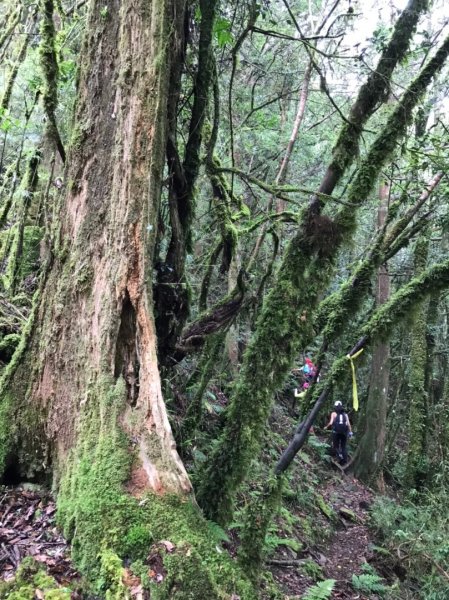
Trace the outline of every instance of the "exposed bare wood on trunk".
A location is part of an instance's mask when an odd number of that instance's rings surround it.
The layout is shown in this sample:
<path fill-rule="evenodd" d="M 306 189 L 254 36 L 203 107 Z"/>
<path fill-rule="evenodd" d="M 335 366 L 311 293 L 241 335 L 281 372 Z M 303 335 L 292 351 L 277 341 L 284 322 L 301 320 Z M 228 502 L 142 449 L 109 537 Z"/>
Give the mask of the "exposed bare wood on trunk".
<path fill-rule="evenodd" d="M 167 95 L 171 45 L 176 43 L 176 31 L 171 28 L 172 10 L 179 9 L 181 1 L 153 1 L 150 6 L 141 0 L 131 0 L 124 4 L 115 0 L 109 8 L 106 17 L 102 17 L 103 3 L 93 0 L 89 15 L 89 33 L 84 50 L 85 62 L 81 71 L 79 100 L 76 113 L 78 139 L 73 147 L 67 177 L 71 183 L 61 207 L 60 245 L 56 250 L 54 264 L 36 322 L 41 338 L 32 340 L 31 353 L 40 353 L 40 364 L 33 382 L 30 400 L 46 408 L 46 434 L 55 448 L 56 460 L 61 462 L 76 442 L 78 416 L 82 408 L 99 400 L 91 392 L 105 378 L 112 380 L 124 377 L 127 393 L 127 406 L 122 418 L 123 428 L 139 449 L 140 463 L 134 467 L 146 475 L 145 488 L 158 492 L 187 493 L 191 488 L 189 479 L 177 453 L 162 396 L 156 353 L 156 338 L 152 308 L 151 275 L 165 144 Z"/>
<path fill-rule="evenodd" d="M 305 113 L 312 71 L 312 63 L 309 61 L 305 70 L 303 82 L 299 99 L 298 107 L 291 135 L 285 153 L 275 180 L 275 184 L 278 186 L 283 184 L 286 179 L 289 162 L 294 148 Z M 285 208 L 285 202 L 281 199 L 277 199 L 277 212 L 282 212 Z"/>

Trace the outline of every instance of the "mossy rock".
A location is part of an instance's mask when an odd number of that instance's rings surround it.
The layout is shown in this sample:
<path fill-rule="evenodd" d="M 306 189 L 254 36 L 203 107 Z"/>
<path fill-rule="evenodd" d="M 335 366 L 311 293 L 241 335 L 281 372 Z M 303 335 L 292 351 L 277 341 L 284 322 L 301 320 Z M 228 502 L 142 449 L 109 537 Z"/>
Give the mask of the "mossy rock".
<path fill-rule="evenodd" d="M 351 510 L 345 507 L 341 507 L 339 510 L 339 514 L 345 519 L 352 522 L 357 523 L 362 522 L 362 519 L 355 513 Z"/>
<path fill-rule="evenodd" d="M 335 522 L 337 520 L 337 516 L 335 512 L 332 507 L 328 504 L 326 502 L 321 494 L 317 494 L 316 497 L 317 506 L 323 514 L 325 516 L 331 521 Z"/>

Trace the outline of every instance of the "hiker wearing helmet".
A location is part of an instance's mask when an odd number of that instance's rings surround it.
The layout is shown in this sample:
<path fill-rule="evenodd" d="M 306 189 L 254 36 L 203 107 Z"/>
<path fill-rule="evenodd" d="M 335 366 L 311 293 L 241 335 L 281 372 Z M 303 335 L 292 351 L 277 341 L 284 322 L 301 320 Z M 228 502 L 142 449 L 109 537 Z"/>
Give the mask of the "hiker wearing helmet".
<path fill-rule="evenodd" d="M 339 460 L 341 464 L 345 464 L 347 461 L 347 455 L 346 444 L 348 435 L 352 436 L 352 430 L 349 418 L 343 407 L 342 402 L 338 401 L 334 403 L 334 410 L 331 414 L 330 420 L 324 429 L 327 429 L 332 426 L 333 438 L 333 450 L 336 456 Z"/>

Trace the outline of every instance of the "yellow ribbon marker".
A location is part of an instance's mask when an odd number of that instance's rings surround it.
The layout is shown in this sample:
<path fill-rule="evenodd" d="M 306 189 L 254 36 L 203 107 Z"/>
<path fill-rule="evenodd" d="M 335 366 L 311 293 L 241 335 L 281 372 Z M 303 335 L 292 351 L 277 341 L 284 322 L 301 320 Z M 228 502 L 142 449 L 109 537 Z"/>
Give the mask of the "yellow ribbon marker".
<path fill-rule="evenodd" d="M 355 411 L 358 411 L 359 405 L 358 398 L 357 385 L 355 369 L 354 360 L 362 353 L 364 349 L 362 347 L 359 351 L 352 355 L 347 355 L 351 365 L 352 373 L 352 380 L 353 402 L 353 407 Z"/>

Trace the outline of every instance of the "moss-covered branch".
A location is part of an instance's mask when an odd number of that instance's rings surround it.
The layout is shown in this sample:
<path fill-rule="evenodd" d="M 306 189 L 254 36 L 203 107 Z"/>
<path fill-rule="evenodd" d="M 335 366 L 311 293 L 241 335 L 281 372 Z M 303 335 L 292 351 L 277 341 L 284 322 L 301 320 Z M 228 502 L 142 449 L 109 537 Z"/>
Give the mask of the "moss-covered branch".
<path fill-rule="evenodd" d="M 366 348 L 377 340 L 387 340 L 392 334 L 396 326 L 409 317 L 416 306 L 430 294 L 449 287 L 449 259 L 429 268 L 400 289 L 384 304 L 375 311 L 365 326 L 360 329 L 359 340 L 348 354 L 352 355 L 362 348 Z M 292 441 L 281 457 L 275 469 L 277 474 L 284 472 L 291 463 L 294 457 L 303 445 L 310 429 L 332 389 L 342 381 L 348 373 L 348 356 L 343 356 L 334 362 L 326 376 L 326 380 L 316 386 L 313 395 L 315 403 L 312 409 L 303 422 L 299 425 Z"/>
<path fill-rule="evenodd" d="M 222 353 L 226 334 L 226 330 L 224 329 L 207 339 L 201 359 L 197 367 L 199 375 L 199 382 L 194 386 L 188 387 L 187 390 L 192 392 L 192 398 L 189 404 L 187 412 L 181 428 L 181 434 L 182 444 L 189 443 L 200 425 L 203 413 L 203 396 L 207 386 L 213 374 L 220 357 Z"/>
<path fill-rule="evenodd" d="M 0 35 L 0 50 L 2 49 L 6 41 L 9 39 L 20 20 L 22 11 L 22 6 L 20 5 L 14 8 L 8 15 L 6 19 L 0 25 L 2 29 L 2 33 Z"/>
<path fill-rule="evenodd" d="M 380 103 L 385 102 L 389 96 L 391 77 L 395 68 L 405 57 L 411 40 L 416 29 L 420 16 L 427 8 L 428 4 L 427 0 L 409 0 L 408 4 L 399 17 L 397 21 L 389 43 L 386 45 L 376 66 L 370 74 L 366 82 L 360 89 L 356 100 L 351 109 L 347 120 L 343 126 L 333 151 L 333 158 L 322 181 L 318 191 L 331 194 L 343 174 L 358 154 L 359 142 L 364 126 Z M 316 208 L 320 207 L 320 198 L 316 197 Z"/>
<path fill-rule="evenodd" d="M 24 33 L 23 40 L 20 46 L 16 60 L 12 67 L 4 85 L 4 90 L 0 102 L 0 117 L 6 109 L 8 109 L 12 93 L 19 69 L 25 59 L 30 38 L 31 31 L 34 27 L 36 19 L 36 13 L 35 11 L 31 17 L 30 23 L 27 29 Z"/>
<path fill-rule="evenodd" d="M 387 224 L 376 235 L 368 255 L 357 265 L 349 280 L 343 283 L 339 290 L 325 298 L 319 305 L 314 324 L 316 330 L 322 332 L 325 340 L 332 341 L 338 336 L 348 319 L 349 311 L 354 314 L 365 299 L 370 288 L 372 275 L 376 269 L 394 255 L 393 249 L 397 252 L 404 245 L 396 242 L 401 240 L 405 229 L 441 181 L 444 174 L 440 173 L 435 176 L 416 201 L 401 217 L 393 221 L 394 216 L 401 203 L 402 199 L 390 206 L 387 217 Z"/>
<path fill-rule="evenodd" d="M 24 235 L 28 213 L 36 191 L 38 183 L 38 171 L 42 156 L 41 150 L 39 147 L 30 158 L 28 162 L 23 184 L 23 189 L 22 196 L 23 200 L 20 220 L 18 224 L 17 238 L 14 245 L 10 258 L 11 265 L 8 265 L 8 269 L 11 273 L 11 280 L 10 284 L 11 290 L 11 294 L 14 294 L 19 282 L 21 259 L 23 251 L 24 239 Z"/>
<path fill-rule="evenodd" d="M 214 69 L 211 54 L 212 39 L 217 0 L 200 0 L 201 19 L 198 62 L 198 68 L 194 86 L 194 99 L 188 139 L 186 146 L 183 166 L 185 175 L 188 201 L 186 204 L 187 218 L 191 218 L 192 212 L 192 196 L 200 165 L 200 152 L 203 133 L 203 128 Z"/>
<path fill-rule="evenodd" d="M 209 289 L 210 284 L 212 277 L 214 268 L 218 259 L 218 257 L 223 247 L 223 243 L 221 238 L 212 248 L 207 258 L 206 263 L 206 270 L 201 283 L 199 298 L 198 303 L 198 310 L 202 312 L 206 311 L 207 307 L 207 300 Z"/>
<path fill-rule="evenodd" d="M 228 327 L 234 319 L 240 308 L 243 300 L 245 291 L 244 276 L 244 272 L 240 271 L 237 280 L 237 286 L 219 302 L 211 307 L 190 324 L 186 328 L 183 332 L 177 347 L 178 352 L 183 353 L 201 348 L 208 336 L 224 329 Z"/>
<path fill-rule="evenodd" d="M 56 119 L 56 111 L 58 104 L 58 94 L 57 87 L 59 70 L 56 56 L 55 43 L 55 28 L 53 20 L 54 6 L 53 0 L 41 0 L 41 6 L 42 16 L 40 32 L 41 38 L 40 48 L 39 46 L 41 68 L 44 76 L 44 86 L 42 92 L 43 105 L 47 116 L 47 129 L 50 139 L 53 140 L 62 161 L 65 162 L 66 156 L 65 150 L 58 129 Z"/>
<path fill-rule="evenodd" d="M 232 514 L 232 504 L 237 488 L 245 476 L 251 460 L 258 451 L 264 428 L 272 403 L 273 394 L 281 385 L 299 349 L 310 335 L 311 316 L 333 273 L 333 263 L 343 239 L 349 240 L 354 229 L 357 212 L 354 207 L 346 207 L 341 210 L 336 224 L 326 217 L 307 211 L 302 227 L 287 248 L 273 288 L 266 298 L 254 335 L 248 347 L 227 414 L 226 424 L 205 471 L 203 480 L 198 493 L 198 499 L 209 516 L 220 522 L 226 522 Z M 440 71 L 449 52 L 449 37 L 410 87 L 388 121 L 383 131 L 375 141 L 349 189 L 349 201 L 359 207 L 368 196 L 382 167 L 394 151 L 396 143 L 404 134 L 411 118 L 413 109 L 433 77 Z"/>

